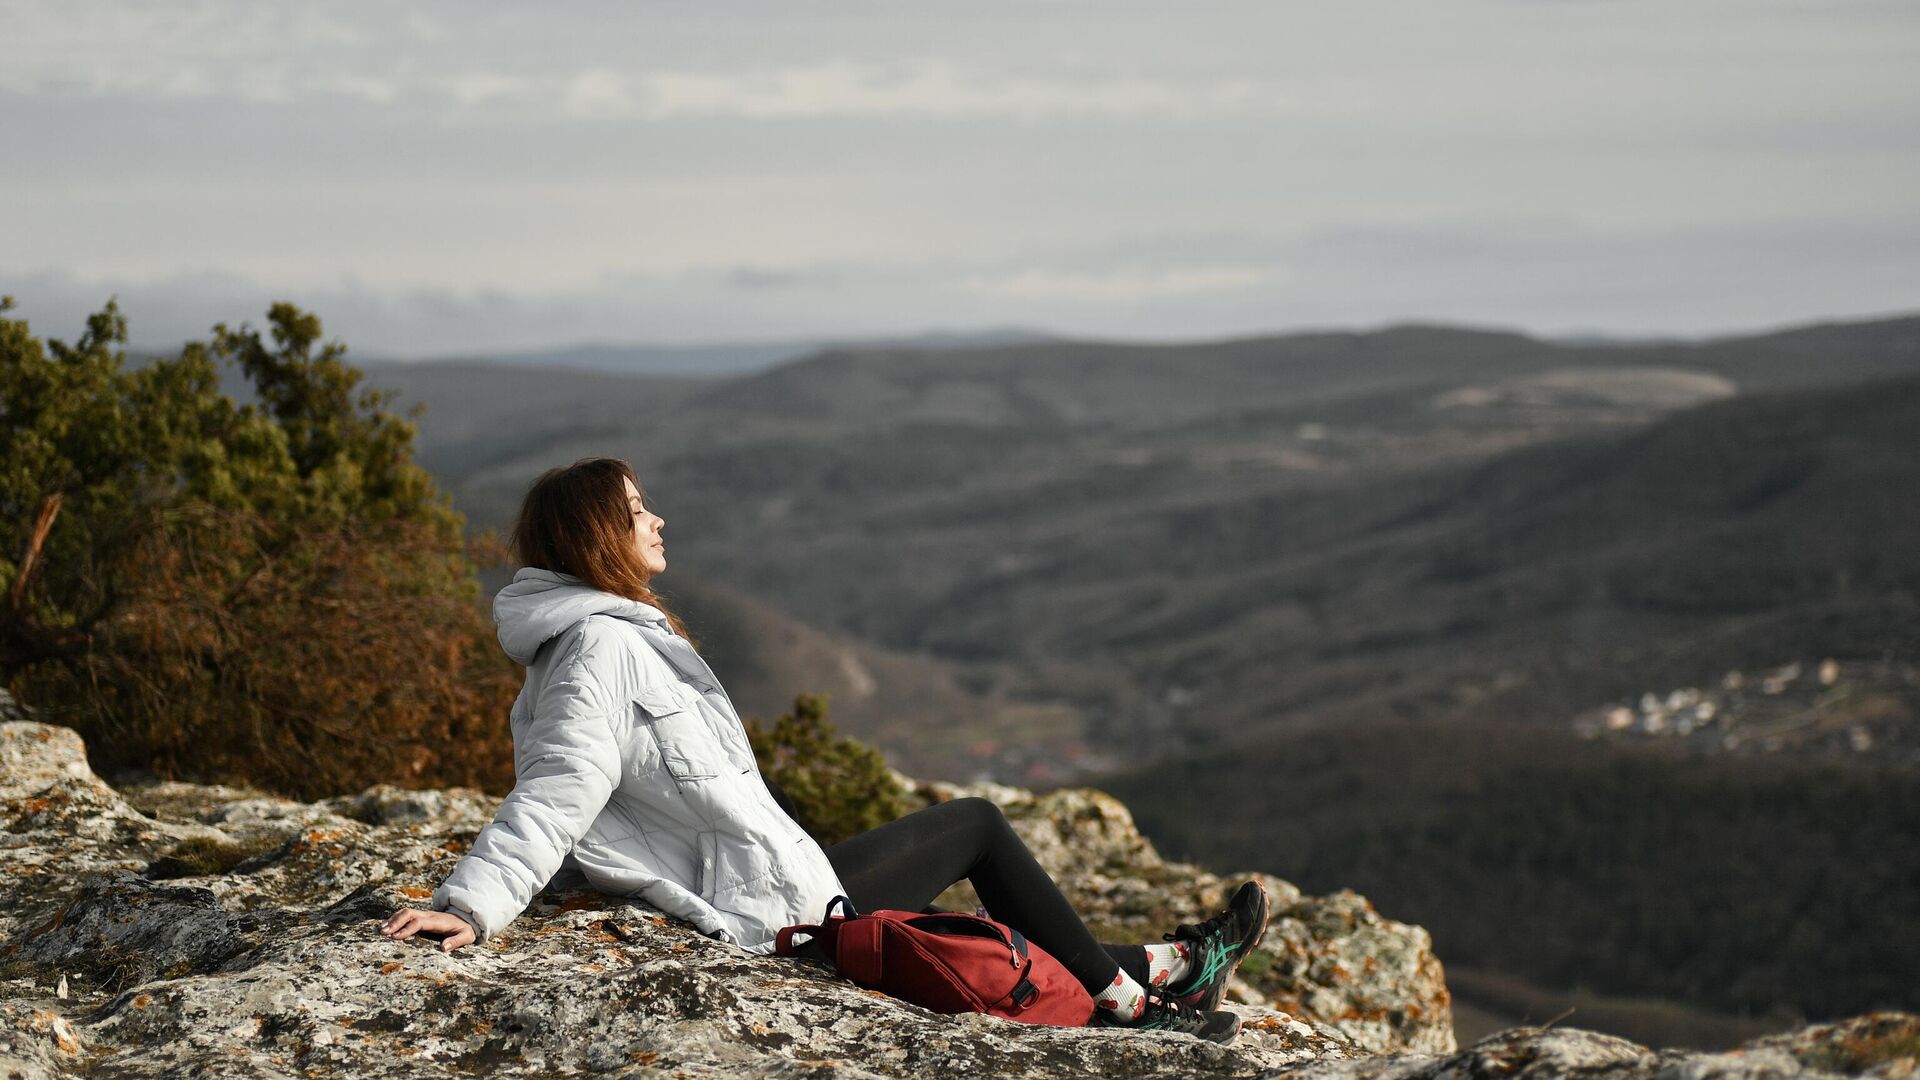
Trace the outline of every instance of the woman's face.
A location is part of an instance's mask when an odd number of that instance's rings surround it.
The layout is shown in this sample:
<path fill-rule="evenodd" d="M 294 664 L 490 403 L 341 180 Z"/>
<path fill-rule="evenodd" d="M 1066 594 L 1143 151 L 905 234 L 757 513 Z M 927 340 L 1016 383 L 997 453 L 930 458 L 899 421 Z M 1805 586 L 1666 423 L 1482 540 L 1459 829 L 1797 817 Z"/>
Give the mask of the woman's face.
<path fill-rule="evenodd" d="M 665 521 L 645 508 L 639 492 L 631 480 L 623 477 L 628 497 L 629 509 L 633 512 L 634 524 L 634 542 L 641 559 L 651 574 L 658 574 L 666 569 L 667 561 L 664 552 L 664 543 L 660 535 Z"/>

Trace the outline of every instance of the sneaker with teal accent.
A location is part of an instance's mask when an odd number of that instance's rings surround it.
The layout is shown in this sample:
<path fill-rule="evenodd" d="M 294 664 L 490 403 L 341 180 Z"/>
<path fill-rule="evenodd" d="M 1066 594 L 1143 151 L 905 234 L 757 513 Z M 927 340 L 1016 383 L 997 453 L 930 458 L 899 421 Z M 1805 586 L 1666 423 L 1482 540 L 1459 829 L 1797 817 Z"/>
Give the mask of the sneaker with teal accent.
<path fill-rule="evenodd" d="M 1161 989 L 1161 993 L 1203 1012 L 1216 1009 L 1235 970 L 1263 937 L 1269 914 L 1269 901 L 1264 887 L 1256 880 L 1249 880 L 1237 890 L 1223 911 L 1198 925 L 1182 924 L 1163 939 L 1186 944 L 1190 952 L 1188 974 Z"/>
<path fill-rule="evenodd" d="M 1223 1045 L 1232 1043 L 1240 1030 L 1241 1022 L 1237 1014 L 1223 1010 L 1199 1010 L 1184 1002 L 1160 996 L 1148 995 L 1140 1017 L 1130 1021 L 1121 1021 L 1104 1009 L 1097 1010 L 1090 1024 L 1097 1027 L 1118 1027 L 1140 1031 L 1166 1031 L 1182 1033 Z"/>

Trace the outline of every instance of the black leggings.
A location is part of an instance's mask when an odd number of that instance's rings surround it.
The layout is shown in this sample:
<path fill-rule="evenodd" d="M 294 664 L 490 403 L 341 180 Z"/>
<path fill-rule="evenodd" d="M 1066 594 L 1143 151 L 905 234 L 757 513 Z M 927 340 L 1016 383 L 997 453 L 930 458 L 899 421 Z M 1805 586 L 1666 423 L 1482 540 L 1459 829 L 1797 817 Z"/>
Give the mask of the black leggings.
<path fill-rule="evenodd" d="M 1096 997 L 1113 982 L 1116 969 L 1123 969 L 1144 987 L 1147 983 L 1147 955 L 1141 945 L 1104 945 L 1097 941 L 1010 825 L 997 805 L 983 798 L 959 798 L 929 807 L 824 849 L 827 856 L 859 911 L 887 909 L 921 911 L 958 880 L 968 879 L 993 918 L 1021 932 L 1061 962 Z"/>

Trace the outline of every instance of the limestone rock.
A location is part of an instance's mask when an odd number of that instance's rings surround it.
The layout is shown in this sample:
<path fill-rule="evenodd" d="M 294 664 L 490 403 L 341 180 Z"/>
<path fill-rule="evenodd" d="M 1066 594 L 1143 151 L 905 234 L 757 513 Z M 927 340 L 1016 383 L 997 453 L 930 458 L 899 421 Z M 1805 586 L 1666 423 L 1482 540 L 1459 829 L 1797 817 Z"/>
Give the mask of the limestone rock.
<path fill-rule="evenodd" d="M 1777 1080 L 1788 1077 L 1869 1077 L 1878 1080 L 1913 1080 L 1920 1077 L 1920 1016 L 1903 1013 L 1877 1013 L 1756 1040 L 1730 1052 L 1654 1051 L 1615 1037 L 1574 1029 L 1516 1028 L 1490 1036 L 1464 1051 L 1447 1056 L 1384 1055 L 1318 1063 L 1266 1073 L 1264 1080 L 1538 1080 L 1551 1077 L 1605 1077 L 1611 1080 Z"/>
<path fill-rule="evenodd" d="M 1421 1076 L 1572 1072 L 1629 1076 L 1781 1075 L 1819 1070 L 1913 1080 L 1914 1016 L 1864 1018 L 1847 1031 L 1754 1045 L 1746 1056 L 1661 1054 L 1585 1032 L 1514 1030 L 1458 1054 L 1438 1037 L 1446 997 L 1423 932 L 1382 919 L 1355 895 L 1311 899 L 1275 880 L 1271 959 L 1236 991 L 1246 1030 L 1230 1048 L 1184 1037 L 1103 1029 L 1042 1029 L 979 1016 L 946 1017 L 858 988 L 807 962 L 749 955 L 624 898 L 553 888 L 489 943 L 442 954 L 430 940 L 388 941 L 376 928 L 396 907 L 424 902 L 496 808 L 482 792 L 387 789 L 305 804 L 229 787 L 168 783 L 111 787 L 92 775 L 73 731 L 30 722 L 1 722 L 0 740 L 0 1077 L 573 1075 L 911 1077 Z M 1211 911 L 1230 882 L 1158 859 L 1114 800 L 1090 791 L 1034 795 L 1000 792 L 1017 824 L 1105 930 L 1142 936 Z"/>
<path fill-rule="evenodd" d="M 385 788 L 307 804 L 231 787 L 160 782 L 116 792 L 86 769 L 83 744 L 70 729 L 16 721 L 0 725 L 0 819 L 10 848 L 0 906 L 0 1075 L 162 1075 L 209 1070 L 276 1075 L 327 1071 L 361 1075 L 671 1071 L 716 1076 L 804 1070 L 830 1076 L 1238 1075 L 1356 1052 L 1337 1032 L 1262 1009 L 1245 1008 L 1247 1032 L 1230 1048 L 1173 1035 L 1030 1027 L 979 1016 L 946 1017 L 860 989 L 807 962 L 749 955 L 633 902 L 585 890 L 548 892 L 493 941 L 447 954 L 425 939 L 390 942 L 376 928 L 397 907 L 423 904 L 498 805 L 482 792 Z"/>

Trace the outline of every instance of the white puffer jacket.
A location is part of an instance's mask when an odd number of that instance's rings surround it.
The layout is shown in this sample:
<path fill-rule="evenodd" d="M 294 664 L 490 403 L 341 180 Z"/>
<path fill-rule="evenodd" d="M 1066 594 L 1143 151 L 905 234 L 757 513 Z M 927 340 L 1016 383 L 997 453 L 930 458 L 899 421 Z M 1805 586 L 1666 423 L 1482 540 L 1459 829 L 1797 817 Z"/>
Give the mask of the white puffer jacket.
<path fill-rule="evenodd" d="M 821 848 L 775 803 L 763 781 L 736 711 L 706 663 L 657 608 L 590 587 L 572 575 L 532 567 L 521 569 L 494 600 L 493 617 L 505 652 L 530 670 L 511 714 L 517 781 L 494 818 L 434 894 L 430 907 L 462 915 L 483 942 L 510 923 L 565 864 L 598 891 L 633 897 L 692 923 L 704 933 L 758 952 L 771 951 L 775 934 L 786 925 L 818 921 L 829 900 L 845 891 Z"/>

